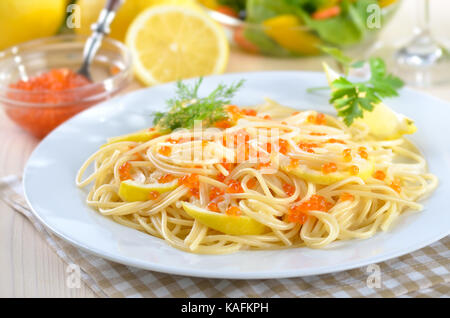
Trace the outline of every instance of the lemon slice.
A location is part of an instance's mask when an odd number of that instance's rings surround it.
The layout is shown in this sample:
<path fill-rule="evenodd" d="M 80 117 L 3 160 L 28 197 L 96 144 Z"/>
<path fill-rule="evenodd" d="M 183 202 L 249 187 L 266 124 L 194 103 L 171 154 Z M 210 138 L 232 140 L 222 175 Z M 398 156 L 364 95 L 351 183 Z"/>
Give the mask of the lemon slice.
<path fill-rule="evenodd" d="M 120 142 L 126 141 L 141 142 L 145 142 L 150 140 L 159 135 L 158 131 L 155 130 L 151 131 L 147 129 L 124 135 L 108 138 L 107 143 L 101 147 L 115 143 Z"/>
<path fill-rule="evenodd" d="M 161 5 L 163 6 L 152 7 L 142 12 L 132 23 L 127 31 L 126 40 L 127 45 L 131 50 L 134 60 L 136 77 L 147 85 L 153 85 L 159 83 L 200 76 L 223 73 L 227 64 L 229 53 L 229 47 L 226 36 L 222 28 L 203 11 L 193 6 L 179 6 Z"/>
<path fill-rule="evenodd" d="M 120 183 L 119 191 L 119 195 L 121 199 L 128 202 L 139 201 L 145 201 L 149 200 L 149 194 L 152 192 L 165 193 L 174 190 L 178 185 L 178 180 L 174 180 L 168 183 L 160 183 L 144 184 L 136 182 L 132 180 L 126 180 Z"/>
<path fill-rule="evenodd" d="M 354 123 L 363 123 L 369 127 L 371 135 L 378 139 L 395 139 L 407 134 L 414 134 L 417 130 L 413 120 L 401 114 L 396 113 L 393 110 L 383 103 L 376 103 L 372 112 L 364 111 L 364 117 L 356 119 Z M 336 79 L 341 76 L 324 62 L 323 65 L 329 85 Z"/>
<path fill-rule="evenodd" d="M 266 226 L 247 216 L 234 216 L 210 211 L 199 207 L 191 203 L 183 202 L 183 207 L 186 213 L 203 224 L 222 233 L 233 235 L 258 235 L 263 234 L 267 230 Z"/>
<path fill-rule="evenodd" d="M 368 179 L 372 175 L 374 170 L 374 166 L 371 161 L 363 160 L 359 160 L 357 165 L 359 169 L 359 173 L 356 175 L 352 175 L 347 171 L 338 171 L 330 173 L 325 174 L 320 171 L 315 170 L 308 167 L 304 165 L 300 165 L 295 167 L 289 166 L 281 166 L 281 169 L 296 176 L 309 182 L 323 185 L 327 185 L 332 184 L 353 176 L 359 177 L 364 180 Z"/>

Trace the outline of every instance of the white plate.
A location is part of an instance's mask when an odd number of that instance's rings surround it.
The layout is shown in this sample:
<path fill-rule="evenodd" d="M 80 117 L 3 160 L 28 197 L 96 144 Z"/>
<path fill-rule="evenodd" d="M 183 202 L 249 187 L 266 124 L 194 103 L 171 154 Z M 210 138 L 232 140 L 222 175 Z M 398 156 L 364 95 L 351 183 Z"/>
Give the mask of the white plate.
<path fill-rule="evenodd" d="M 448 208 L 450 189 L 450 104 L 409 89 L 402 90 L 400 98 L 392 99 L 388 102 L 395 110 L 416 120 L 418 132 L 410 138 L 420 147 L 429 163 L 430 170 L 440 178 L 440 186 L 425 203 L 425 209 L 419 213 L 406 213 L 390 232 L 378 234 L 368 240 L 355 240 L 333 243 L 328 248 L 319 250 L 302 248 L 274 251 L 244 251 L 227 255 L 196 255 L 180 251 L 169 246 L 162 240 L 113 222 L 85 205 L 86 191 L 78 189 L 74 184 L 75 174 L 86 158 L 95 151 L 109 137 L 134 131 L 151 126 L 151 115 L 153 111 L 165 109 L 165 100 L 173 96 L 174 84 L 168 84 L 134 92 L 111 100 L 81 113 L 58 128 L 42 141 L 29 160 L 24 173 L 24 186 L 27 199 L 35 214 L 51 231 L 76 246 L 102 257 L 124 264 L 160 272 L 200 277 L 246 279 L 296 277 L 334 272 L 358 267 L 382 261 L 408 253 L 430 244 L 448 235 L 450 231 L 450 215 Z M 324 112 L 333 112 L 333 108 L 328 104 L 326 95 L 308 94 L 305 88 L 327 84 L 323 74 L 308 72 L 256 72 L 207 77 L 202 85 L 201 94 L 211 91 L 220 82 L 229 83 L 245 77 L 246 82 L 233 101 L 239 105 L 251 105 L 263 102 L 263 97 L 269 97 L 283 104 L 300 109 L 314 109 Z"/>

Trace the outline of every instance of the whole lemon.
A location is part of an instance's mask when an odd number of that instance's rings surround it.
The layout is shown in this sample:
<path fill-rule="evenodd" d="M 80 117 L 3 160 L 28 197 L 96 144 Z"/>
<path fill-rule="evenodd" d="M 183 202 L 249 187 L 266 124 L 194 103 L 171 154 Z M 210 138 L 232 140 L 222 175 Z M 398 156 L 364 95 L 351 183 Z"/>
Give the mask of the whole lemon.
<path fill-rule="evenodd" d="M 2 49 L 26 41 L 42 37 L 54 35 L 62 25 L 65 15 L 66 0 L 0 0 L 0 28 L 1 32 L 0 41 L 0 49 Z"/>
<path fill-rule="evenodd" d="M 110 36 L 120 41 L 124 41 L 126 32 L 128 27 L 136 16 L 145 9 L 153 5 L 168 4 L 183 4 L 192 2 L 192 0 L 126 0 L 119 9 L 115 18 L 111 25 L 111 31 Z M 78 0 L 77 3 L 80 7 L 80 11 L 81 19 L 80 28 L 75 29 L 76 34 L 88 35 L 92 32 L 90 28 L 93 23 L 97 20 L 100 12 L 105 4 L 106 0 Z"/>

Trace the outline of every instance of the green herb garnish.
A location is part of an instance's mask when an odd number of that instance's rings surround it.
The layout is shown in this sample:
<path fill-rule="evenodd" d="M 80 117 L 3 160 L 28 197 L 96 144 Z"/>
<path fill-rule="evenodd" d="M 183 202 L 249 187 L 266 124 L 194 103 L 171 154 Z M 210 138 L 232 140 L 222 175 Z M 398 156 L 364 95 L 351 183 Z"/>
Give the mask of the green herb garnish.
<path fill-rule="evenodd" d="M 206 97 L 198 97 L 198 90 L 204 78 L 200 78 L 194 85 L 190 86 L 180 81 L 177 82 L 176 97 L 167 101 L 167 106 L 170 108 L 168 112 L 159 112 L 155 113 L 153 122 L 159 131 L 172 131 L 178 128 L 187 128 L 189 129 L 194 127 L 194 122 L 198 120 L 203 122 L 203 125 L 209 127 L 217 122 L 229 118 L 224 106 L 231 103 L 231 99 L 239 88 L 243 85 L 243 80 L 228 86 L 221 84 Z"/>
<path fill-rule="evenodd" d="M 370 67 L 371 75 L 369 80 L 361 82 L 353 82 L 342 76 L 335 80 L 331 84 L 332 91 L 330 101 L 334 106 L 346 125 L 350 126 L 356 118 L 363 118 L 363 111 L 372 111 L 375 104 L 380 103 L 383 98 L 398 96 L 398 91 L 404 84 L 402 80 L 395 76 L 386 72 L 386 66 L 384 62 L 381 58 L 370 58 L 368 62 Z"/>
<path fill-rule="evenodd" d="M 321 46 L 320 49 L 335 59 L 339 66 L 344 72 L 344 76 L 341 76 L 331 82 L 330 86 L 332 90 L 331 95 L 330 102 L 336 109 L 339 117 L 341 117 L 346 125 L 350 126 L 356 118 L 363 118 L 365 111 L 372 111 L 375 105 L 380 102 L 384 98 L 398 96 L 398 90 L 404 86 L 404 82 L 399 78 L 391 74 L 387 73 L 386 64 L 381 58 L 373 57 L 366 61 L 355 61 L 350 57 L 346 56 L 340 49 L 333 47 Z M 352 82 L 347 77 L 349 73 L 350 69 L 362 68 L 367 62 L 370 68 L 370 77 L 367 81 Z M 307 92 L 311 92 L 324 89 L 324 87 L 307 88 Z"/>

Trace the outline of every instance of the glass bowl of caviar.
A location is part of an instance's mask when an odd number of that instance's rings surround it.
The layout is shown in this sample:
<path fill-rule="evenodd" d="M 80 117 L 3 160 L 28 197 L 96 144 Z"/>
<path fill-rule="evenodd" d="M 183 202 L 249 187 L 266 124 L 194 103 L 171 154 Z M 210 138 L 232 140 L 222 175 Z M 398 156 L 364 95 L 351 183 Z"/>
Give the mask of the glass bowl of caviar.
<path fill-rule="evenodd" d="M 198 0 L 205 8 L 211 17 L 224 27 L 231 43 L 250 53 L 272 56 L 287 57 L 313 56 L 321 53 L 320 46 L 331 46 L 353 51 L 355 55 L 361 54 L 374 43 L 380 30 L 384 28 L 399 6 L 400 0 L 256 0 Z"/>
<path fill-rule="evenodd" d="M 131 65 L 131 56 L 127 48 L 120 42 L 108 38 L 104 39 L 91 65 L 90 71 L 92 78 L 92 82 L 76 73 L 82 62 L 84 45 L 87 38 L 79 35 L 62 35 L 30 41 L 13 47 L 0 52 L 0 103 L 9 118 L 24 129 L 37 138 L 42 138 L 63 122 L 83 110 L 116 95 L 130 83 L 132 70 Z"/>

